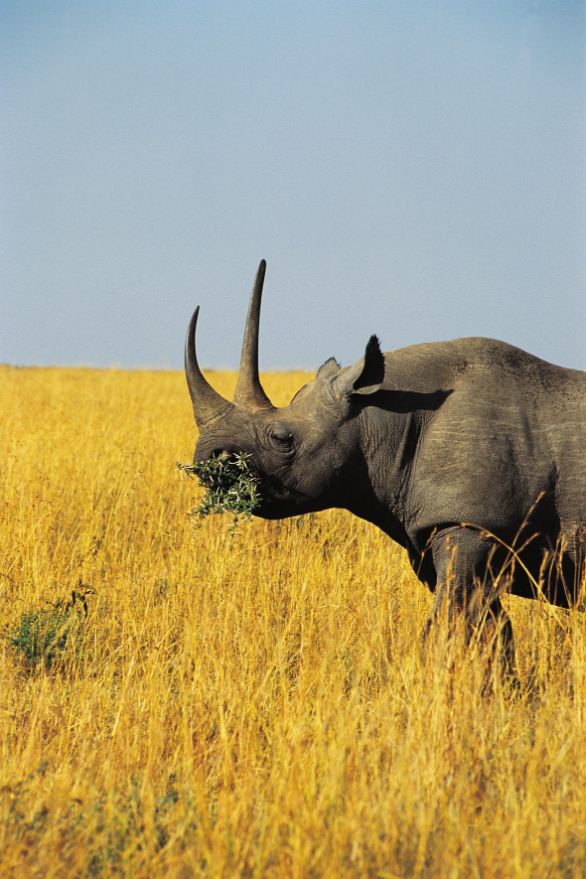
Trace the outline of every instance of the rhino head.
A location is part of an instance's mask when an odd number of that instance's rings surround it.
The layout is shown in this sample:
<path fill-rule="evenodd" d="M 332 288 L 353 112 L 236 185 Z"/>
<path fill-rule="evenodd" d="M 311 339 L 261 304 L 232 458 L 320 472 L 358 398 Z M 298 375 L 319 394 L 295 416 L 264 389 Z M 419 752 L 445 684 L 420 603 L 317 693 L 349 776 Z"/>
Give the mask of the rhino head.
<path fill-rule="evenodd" d="M 199 308 L 194 313 L 189 326 L 185 348 L 185 370 L 199 435 L 193 461 L 244 453 L 250 456 L 250 465 L 260 479 L 261 502 L 255 513 L 263 518 L 282 518 L 332 507 L 347 507 L 349 493 L 361 468 L 363 459 L 360 444 L 360 415 L 369 396 L 380 390 L 384 376 L 384 360 L 376 336 L 371 337 L 366 348 L 365 357 L 353 366 L 343 369 L 332 357 L 321 366 L 315 378 L 298 391 L 288 406 L 277 408 L 271 403 L 260 382 L 258 367 L 258 343 L 260 311 L 266 264 L 263 259 L 259 266 L 249 305 L 236 390 L 233 401 L 226 400 L 214 390 L 203 375 L 198 364 L 195 339 Z"/>

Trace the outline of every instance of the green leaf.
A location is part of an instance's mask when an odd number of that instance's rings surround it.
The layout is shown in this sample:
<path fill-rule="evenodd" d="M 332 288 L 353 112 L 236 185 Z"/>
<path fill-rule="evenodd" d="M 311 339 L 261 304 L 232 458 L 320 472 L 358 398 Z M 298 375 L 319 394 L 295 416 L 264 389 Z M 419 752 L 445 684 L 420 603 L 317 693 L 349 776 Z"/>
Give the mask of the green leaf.
<path fill-rule="evenodd" d="M 252 515 L 258 506 L 260 499 L 258 475 L 249 467 L 250 456 L 245 453 L 239 453 L 227 459 L 213 458 L 187 465 L 178 463 L 178 468 L 190 476 L 197 476 L 206 492 L 200 503 L 190 514 L 202 518 L 212 513 L 232 513 L 234 525 L 241 516 L 248 518 Z"/>

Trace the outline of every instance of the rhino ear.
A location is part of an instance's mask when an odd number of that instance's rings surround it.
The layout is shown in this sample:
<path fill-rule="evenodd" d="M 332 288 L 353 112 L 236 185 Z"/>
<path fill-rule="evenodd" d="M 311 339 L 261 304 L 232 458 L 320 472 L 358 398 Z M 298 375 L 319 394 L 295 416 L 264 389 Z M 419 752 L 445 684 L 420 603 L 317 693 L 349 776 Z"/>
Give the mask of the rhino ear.
<path fill-rule="evenodd" d="M 385 366 L 384 357 L 381 351 L 378 338 L 373 334 L 368 341 L 363 362 L 359 361 L 355 366 L 350 367 L 334 380 L 332 388 L 335 396 L 339 398 L 351 394 L 369 395 L 381 390 L 384 379 Z"/>
<path fill-rule="evenodd" d="M 316 375 L 316 379 L 320 378 L 325 379 L 331 378 L 339 372 L 342 367 L 334 357 L 329 357 L 319 368 Z"/>

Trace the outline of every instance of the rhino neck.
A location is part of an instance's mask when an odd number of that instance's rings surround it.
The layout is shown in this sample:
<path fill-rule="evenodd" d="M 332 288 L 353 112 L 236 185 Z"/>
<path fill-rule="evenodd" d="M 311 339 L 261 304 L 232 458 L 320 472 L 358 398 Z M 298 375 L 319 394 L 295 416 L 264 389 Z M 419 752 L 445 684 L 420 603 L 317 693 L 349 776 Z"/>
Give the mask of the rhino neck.
<path fill-rule="evenodd" d="M 376 525 L 398 543 L 409 549 L 410 543 L 406 530 L 410 515 L 408 504 L 412 468 L 426 421 L 425 414 L 418 411 L 397 412 L 375 406 L 365 406 L 359 417 L 360 433 L 359 452 L 355 455 L 351 465 L 348 483 L 348 503 L 344 505 L 356 515 Z"/>

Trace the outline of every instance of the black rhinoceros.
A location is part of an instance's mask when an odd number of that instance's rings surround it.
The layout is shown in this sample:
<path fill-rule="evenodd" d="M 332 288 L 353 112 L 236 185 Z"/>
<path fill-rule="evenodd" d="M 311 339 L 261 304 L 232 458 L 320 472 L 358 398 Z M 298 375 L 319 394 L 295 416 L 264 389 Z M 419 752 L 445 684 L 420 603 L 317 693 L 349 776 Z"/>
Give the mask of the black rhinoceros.
<path fill-rule="evenodd" d="M 369 339 L 363 359 L 344 369 L 331 357 L 284 408 L 274 408 L 263 389 L 258 374 L 258 326 L 266 263 L 261 261 L 252 293 L 234 402 L 223 399 L 209 384 L 199 368 L 195 349 L 196 309 L 188 330 L 185 352 L 187 381 L 200 434 L 195 451 L 195 460 L 246 452 L 260 481 L 262 499 L 255 514 L 273 520 L 338 506 L 376 525 L 406 549 L 416 574 L 435 594 L 434 617 L 447 605 L 448 615 L 463 609 L 471 630 L 481 620 L 497 625 L 505 661 L 512 665 L 511 627 L 500 600 L 504 587 L 517 595 L 534 598 L 541 594 L 552 603 L 567 607 L 577 600 L 584 563 L 586 510 L 586 372 L 558 367 L 499 340 L 472 338 L 418 345 L 382 354 L 376 336 Z"/>

